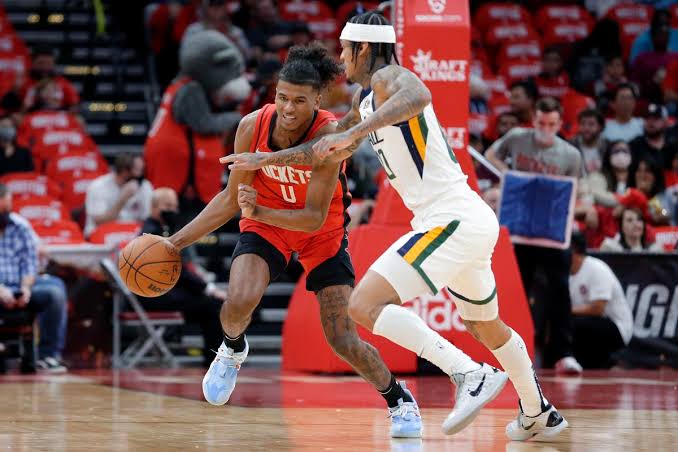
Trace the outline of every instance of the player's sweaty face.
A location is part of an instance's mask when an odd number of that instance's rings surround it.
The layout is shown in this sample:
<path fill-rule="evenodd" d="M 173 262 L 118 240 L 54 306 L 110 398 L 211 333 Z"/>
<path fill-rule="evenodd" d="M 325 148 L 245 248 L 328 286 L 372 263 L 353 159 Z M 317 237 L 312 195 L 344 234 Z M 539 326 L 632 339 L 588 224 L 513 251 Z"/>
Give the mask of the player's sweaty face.
<path fill-rule="evenodd" d="M 303 126 L 307 126 L 313 115 L 315 109 L 319 108 L 320 94 L 313 86 L 307 85 L 297 85 L 280 80 L 277 85 L 275 102 L 278 119 L 278 125 L 285 130 L 293 131 Z"/>

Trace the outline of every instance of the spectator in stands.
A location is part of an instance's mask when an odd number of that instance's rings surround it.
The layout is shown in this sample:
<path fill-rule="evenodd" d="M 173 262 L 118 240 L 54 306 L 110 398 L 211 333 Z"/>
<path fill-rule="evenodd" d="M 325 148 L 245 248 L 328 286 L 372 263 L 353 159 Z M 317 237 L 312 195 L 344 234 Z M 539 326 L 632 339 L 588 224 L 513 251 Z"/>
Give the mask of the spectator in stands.
<path fill-rule="evenodd" d="M 665 51 L 674 52 L 678 51 L 678 30 L 671 28 L 671 13 L 667 10 L 658 9 L 654 13 L 652 19 L 650 28 L 637 36 L 632 45 L 630 56 L 630 63 L 633 64 L 638 56 L 646 52 L 661 51 Z"/>
<path fill-rule="evenodd" d="M 648 238 L 645 219 L 641 210 L 634 207 L 624 207 L 619 218 L 618 233 L 614 238 L 605 238 L 600 247 L 601 251 L 615 251 L 622 252 L 626 251 L 639 252 L 643 251 L 662 252 L 662 248 L 656 244 L 652 244 L 648 243 Z"/>
<path fill-rule="evenodd" d="M 629 186 L 637 189 L 645 195 L 648 201 L 648 211 L 649 219 L 653 225 L 665 225 L 669 224 L 676 225 L 675 211 L 676 209 L 676 201 L 675 197 L 665 191 L 663 172 L 662 168 L 657 164 L 655 160 L 646 156 L 641 156 L 637 161 L 632 163 L 629 171 L 630 175 Z"/>
<path fill-rule="evenodd" d="M 0 119 L 0 176 L 12 172 L 20 172 L 33 171 L 34 165 L 30 151 L 24 148 L 17 146 L 16 141 L 16 127 L 11 117 L 7 116 Z"/>
<path fill-rule="evenodd" d="M 573 82 L 573 86 L 577 89 L 588 94 L 594 94 L 590 90 L 594 82 L 600 78 L 599 68 L 605 64 L 605 60 L 614 55 L 622 55 L 619 24 L 611 18 L 602 18 L 595 24 L 591 34 L 582 40 L 574 43 L 567 63 L 567 67 Z"/>
<path fill-rule="evenodd" d="M 114 171 L 110 173 L 99 177 L 90 183 L 87 189 L 85 202 L 86 220 L 84 233 L 87 237 L 96 227 L 104 223 L 115 221 L 144 221 L 150 213 L 153 188 L 150 182 L 144 178 L 144 162 L 142 156 L 125 153 L 118 156 L 113 164 Z"/>
<path fill-rule="evenodd" d="M 633 319 L 631 310 L 620 282 L 607 264 L 596 257 L 587 256 L 585 238 L 580 234 L 574 234 L 571 241 L 572 259 L 569 281 L 569 291 L 572 302 L 573 346 L 575 356 L 584 368 L 609 368 L 614 365 L 613 354 L 628 344 L 633 336 Z"/>
<path fill-rule="evenodd" d="M 37 238 L 28 221 L 11 211 L 12 198 L 7 186 L 0 184 L 0 251 L 0 313 L 0 318 L 7 310 L 26 309 L 31 313 L 41 316 L 38 367 L 51 372 L 62 372 L 66 370 L 61 361 L 65 334 L 67 310 L 66 299 L 61 285 L 61 290 L 55 290 L 42 284 L 36 284 L 38 269 Z"/>
<path fill-rule="evenodd" d="M 511 111 L 499 114 L 497 120 L 496 132 L 498 138 L 502 137 L 511 130 L 516 127 L 520 127 L 520 120 L 517 114 Z"/>
<path fill-rule="evenodd" d="M 520 81 L 512 84 L 510 88 L 509 99 L 510 109 L 519 119 L 521 127 L 532 127 L 532 124 L 535 112 L 535 102 L 538 96 L 537 89 L 533 83 L 528 81 Z"/>
<path fill-rule="evenodd" d="M 487 159 L 503 172 L 510 169 L 506 162 L 510 159 L 511 168 L 515 170 L 543 174 L 570 176 L 578 178 L 582 175 L 581 152 L 566 141 L 556 136 L 562 125 L 562 108 L 557 100 L 552 98 L 542 98 L 537 103 L 533 129 L 515 128 L 493 144 L 486 153 Z M 570 321 L 571 305 L 567 289 L 570 264 L 569 252 L 556 249 L 524 245 L 516 245 L 515 250 L 518 260 L 524 287 L 529 291 L 532 287 L 533 277 L 537 268 L 542 268 L 548 281 L 545 307 L 550 328 L 550 339 L 545 345 L 544 355 L 544 365 L 549 368 L 555 362 L 557 371 L 568 373 L 581 373 L 581 367 L 572 356 L 572 337 Z M 541 335 L 544 335 L 545 329 L 538 325 Z"/>
<path fill-rule="evenodd" d="M 578 133 L 572 141 L 572 144 L 578 148 L 582 153 L 583 161 L 587 173 L 591 173 L 600 171 L 602 167 L 602 159 L 608 144 L 606 140 L 602 137 L 602 131 L 605 125 L 605 121 L 603 116 L 597 109 L 587 109 L 580 112 L 578 116 Z"/>
<path fill-rule="evenodd" d="M 545 48 L 542 58 L 542 71 L 536 79 L 536 83 L 538 88 L 538 93 L 540 97 L 549 97 L 562 98 L 568 89 L 570 84 L 570 80 L 568 75 L 564 68 L 564 64 L 562 56 L 563 50 L 556 46 Z"/>
<path fill-rule="evenodd" d="M 222 303 L 226 301 L 226 293 L 218 288 L 212 283 L 208 283 L 195 271 L 195 265 L 192 261 L 191 251 L 189 247 L 182 251 L 182 271 L 174 289 L 159 297 L 151 298 L 138 297 L 146 310 L 155 311 L 181 311 L 188 322 L 194 322 L 200 325 L 203 338 L 203 365 L 208 368 L 213 358 L 212 350 L 216 350 L 223 339 L 223 333 L 220 321 L 220 311 Z M 150 215 L 144 222 L 141 232 L 167 237 L 173 234 L 177 227 L 177 215 L 179 207 L 178 198 L 176 192 L 170 188 L 158 188 L 153 191 L 152 206 Z"/>
<path fill-rule="evenodd" d="M 593 195 L 595 203 L 607 207 L 614 207 L 618 205 L 617 195 L 621 195 L 625 193 L 628 185 L 629 173 L 629 168 L 632 160 L 630 147 L 625 141 L 617 141 L 610 144 L 603 155 L 602 166 L 600 172 L 592 172 L 587 174 L 587 184 Z"/>
<path fill-rule="evenodd" d="M 275 92 L 278 79 L 278 75 L 282 65 L 277 58 L 268 58 L 258 64 L 256 71 L 255 79 L 252 83 L 252 91 L 247 100 L 245 100 L 241 106 L 241 112 L 244 114 L 257 110 L 265 105 L 269 103 L 274 103 L 275 99 Z"/>
<path fill-rule="evenodd" d="M 282 20 L 279 15 L 278 9 L 272 0 L 258 0 L 252 5 L 251 14 L 251 25 L 255 25 L 246 28 L 246 34 L 252 46 L 257 48 L 257 53 L 268 52 L 274 52 L 292 45 L 292 32 L 295 26 L 293 23 Z"/>
<path fill-rule="evenodd" d="M 29 111 L 40 109 L 46 106 L 52 107 L 56 106 L 60 110 L 71 110 L 76 111 L 80 100 L 79 96 L 74 86 L 64 77 L 56 73 L 56 59 L 53 49 L 48 46 L 37 46 L 33 49 L 32 62 L 29 81 L 27 81 L 26 92 L 23 102 L 23 106 L 24 110 Z M 37 95 L 42 91 L 42 96 Z"/>
<path fill-rule="evenodd" d="M 623 83 L 628 83 L 628 79 L 626 75 L 626 71 L 623 59 L 620 53 L 606 57 L 604 70 L 602 78 L 595 80 L 593 86 L 593 93 L 597 100 L 598 105 L 601 111 L 606 111 L 609 105 L 613 100 L 614 93 L 619 85 Z"/>
<path fill-rule="evenodd" d="M 671 149 L 678 145 L 678 143 L 671 140 L 675 137 L 669 137 L 666 133 L 668 125 L 668 111 L 663 105 L 657 104 L 650 104 L 647 109 L 644 121 L 644 134 L 629 142 L 634 162 L 643 156 L 654 160 L 657 166 L 664 168 L 668 168 L 668 155 Z"/>
<path fill-rule="evenodd" d="M 249 60 L 250 54 L 250 46 L 246 36 L 242 29 L 232 24 L 229 13 L 229 2 L 226 0 L 202 0 L 200 5 L 199 14 L 200 20 L 192 24 L 186 29 L 182 38 L 182 44 L 190 36 L 197 32 L 205 30 L 212 29 L 220 32 L 231 40 L 236 46 L 243 56 L 244 60 Z"/>
<path fill-rule="evenodd" d="M 603 133 L 603 137 L 609 141 L 623 140 L 629 142 L 643 133 L 643 123 L 642 119 L 633 116 L 636 105 L 637 94 L 636 89 L 632 84 L 626 83 L 618 85 L 614 95 L 612 106 L 614 113 L 614 117 L 607 120 Z"/>

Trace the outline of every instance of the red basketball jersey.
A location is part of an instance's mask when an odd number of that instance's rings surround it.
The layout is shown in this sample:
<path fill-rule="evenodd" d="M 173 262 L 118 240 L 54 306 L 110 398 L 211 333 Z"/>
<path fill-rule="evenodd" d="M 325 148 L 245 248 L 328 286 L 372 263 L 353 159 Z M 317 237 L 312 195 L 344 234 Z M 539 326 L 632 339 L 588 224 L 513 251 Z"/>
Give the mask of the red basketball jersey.
<path fill-rule="evenodd" d="M 296 165 L 292 166 L 280 166 L 270 165 L 258 170 L 253 181 L 253 186 L 257 191 L 257 203 L 270 208 L 286 210 L 301 209 L 305 207 L 306 197 L 311 175 L 311 166 Z M 342 165 L 325 224 L 317 233 L 326 232 L 345 227 L 345 209 L 350 205 L 351 197 L 347 187 L 343 163 Z M 250 146 L 250 152 L 274 152 L 278 149 L 272 149 L 272 134 L 277 115 L 274 104 L 267 104 L 258 112 L 253 136 Z M 317 132 L 335 119 L 333 114 L 324 110 L 319 110 L 314 115 L 313 121 L 306 132 L 297 144 L 312 140 Z M 239 223 L 242 232 L 249 231 L 256 232 L 257 226 L 262 224 L 256 220 L 244 219 Z"/>

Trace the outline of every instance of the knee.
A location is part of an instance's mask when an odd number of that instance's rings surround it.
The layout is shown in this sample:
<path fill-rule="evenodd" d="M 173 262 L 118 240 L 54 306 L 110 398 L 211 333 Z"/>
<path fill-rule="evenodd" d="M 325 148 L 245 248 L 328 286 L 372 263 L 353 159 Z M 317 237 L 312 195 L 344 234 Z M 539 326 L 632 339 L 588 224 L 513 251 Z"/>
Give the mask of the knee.
<path fill-rule="evenodd" d="M 226 310 L 229 314 L 242 315 L 247 316 L 252 312 L 259 302 L 259 296 L 256 291 L 248 287 L 239 287 L 229 287 L 228 295 L 225 303 L 222 304 L 222 313 Z"/>

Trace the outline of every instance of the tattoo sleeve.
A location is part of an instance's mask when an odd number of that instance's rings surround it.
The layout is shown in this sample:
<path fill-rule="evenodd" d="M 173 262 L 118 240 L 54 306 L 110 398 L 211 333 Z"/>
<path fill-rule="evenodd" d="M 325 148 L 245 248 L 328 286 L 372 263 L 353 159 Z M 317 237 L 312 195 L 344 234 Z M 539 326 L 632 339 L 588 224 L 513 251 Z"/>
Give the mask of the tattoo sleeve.
<path fill-rule="evenodd" d="M 429 90 L 416 76 L 406 69 L 396 66 L 389 66 L 378 71 L 372 76 L 371 85 L 376 99 L 382 102 L 375 112 L 352 128 L 351 132 L 358 138 L 362 138 L 369 133 L 384 127 L 408 120 L 422 112 L 425 107 L 431 102 L 431 95 Z"/>

